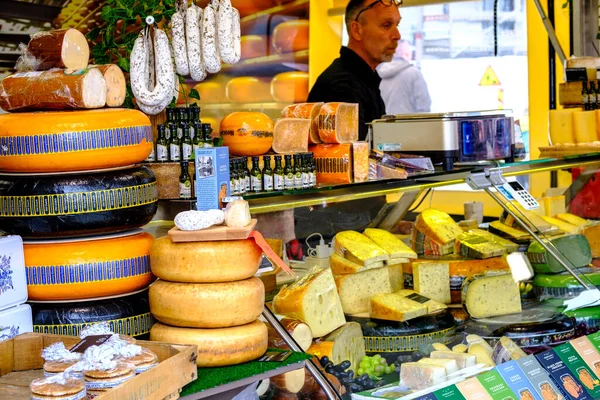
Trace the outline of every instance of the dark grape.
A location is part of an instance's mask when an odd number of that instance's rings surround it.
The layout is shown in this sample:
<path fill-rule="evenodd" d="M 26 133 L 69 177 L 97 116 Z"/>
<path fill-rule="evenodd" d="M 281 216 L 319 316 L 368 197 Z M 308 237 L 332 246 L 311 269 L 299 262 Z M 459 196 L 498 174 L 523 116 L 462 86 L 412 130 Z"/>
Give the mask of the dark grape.
<path fill-rule="evenodd" d="M 365 390 L 373 389 L 376 386 L 372 380 L 368 380 L 365 384 L 361 385 L 365 388 Z"/>
<path fill-rule="evenodd" d="M 332 363 L 330 363 L 324 368 L 327 373 L 333 374 L 335 375 L 337 371 L 335 369 Z"/>
<path fill-rule="evenodd" d="M 341 371 L 337 371 L 337 377 L 342 379 L 349 378 L 349 374 L 347 372 Z M 352 379 L 351 377 L 350 379 Z"/>
<path fill-rule="evenodd" d="M 351 383 L 348 388 L 350 393 L 356 393 L 364 390 L 364 387 L 359 384 L 355 383 Z"/>
<path fill-rule="evenodd" d="M 374 386 L 377 387 L 381 387 L 387 384 L 386 383 L 384 380 L 379 380 L 381 381 L 376 382 Z"/>
<path fill-rule="evenodd" d="M 346 372 L 349 378 L 352 379 L 354 378 L 354 371 L 351 370 Z"/>
<path fill-rule="evenodd" d="M 351 366 L 351 362 L 347 360 L 343 360 L 337 367 L 337 368 L 341 368 L 344 371 L 350 367 Z"/>
<path fill-rule="evenodd" d="M 347 385 L 351 385 L 349 384 L 355 383 L 354 380 L 353 380 L 349 378 L 342 378 L 340 381 L 342 384 L 346 386 Z"/>
<path fill-rule="evenodd" d="M 328 357 L 327 356 L 323 356 L 320 360 L 320 363 L 323 368 L 327 366 L 327 365 L 330 361 Z"/>

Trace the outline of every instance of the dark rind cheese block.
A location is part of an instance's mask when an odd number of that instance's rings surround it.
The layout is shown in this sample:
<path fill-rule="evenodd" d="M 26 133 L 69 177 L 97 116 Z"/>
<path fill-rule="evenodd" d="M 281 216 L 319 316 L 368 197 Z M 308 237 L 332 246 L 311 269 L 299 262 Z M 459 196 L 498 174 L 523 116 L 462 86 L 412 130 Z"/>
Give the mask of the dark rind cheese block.
<path fill-rule="evenodd" d="M 550 298 L 559 298 L 566 299 L 573 298 L 585 290 L 567 271 L 562 273 L 553 275 L 549 274 L 536 274 L 533 280 L 534 291 L 536 295 L 543 299 Z M 600 271 L 593 268 L 582 268 L 577 271 L 581 273 L 582 279 L 589 284 L 600 287 Z"/>
<path fill-rule="evenodd" d="M 156 213 L 158 205 L 158 192 L 155 176 L 148 167 L 138 167 L 107 172 L 78 174 L 59 174 L 46 176 L 34 175 L 0 175 L 0 230 L 27 238 L 50 238 L 83 236 L 112 233 L 129 230 L 140 227 L 148 223 Z"/>
<path fill-rule="evenodd" d="M 32 303 L 33 331 L 37 333 L 65 335 L 70 336 L 78 336 L 83 328 L 92 324 L 102 322 L 108 322 L 112 330 L 116 333 L 141 338 L 146 337 L 155 321 L 149 309 L 148 292 L 144 292 L 138 294 L 109 300 L 93 301 L 85 301 L 74 303 L 38 304 Z"/>
<path fill-rule="evenodd" d="M 36 172 L 59 172 L 93 170 L 131 165 L 145 160 L 152 151 L 153 143 L 152 125 L 148 117 L 138 110 L 120 109 L 99 109 L 82 111 L 17 113 L 0 115 L 0 171 L 29 173 Z"/>
<path fill-rule="evenodd" d="M 66 241 L 28 242 L 24 243 L 24 250 L 29 300 L 46 301 L 79 300 L 125 294 L 145 288 L 154 280 L 150 266 L 150 249 L 154 238 L 149 233 L 139 233 L 122 237 L 100 237 L 89 240 L 83 239 Z"/>
<path fill-rule="evenodd" d="M 579 234 L 575 235 L 566 235 L 551 239 L 550 243 L 560 251 L 567 260 L 576 268 L 588 266 L 592 260 L 592 255 L 589 243 L 585 236 Z M 546 253 L 546 250 L 537 242 L 533 242 L 528 249 L 527 254 L 532 266 L 536 273 L 553 273 L 564 272 L 565 268 L 552 256 Z"/>
<path fill-rule="evenodd" d="M 451 313 L 446 310 L 441 313 L 429 316 L 425 316 L 403 322 L 387 321 L 346 315 L 347 322 L 353 321 L 358 322 L 361 326 L 363 333 L 366 354 L 371 356 L 376 354 L 380 354 L 392 363 L 401 358 L 405 361 L 411 361 L 417 352 L 425 350 L 432 343 L 440 343 L 449 344 L 455 339 L 456 323 Z"/>

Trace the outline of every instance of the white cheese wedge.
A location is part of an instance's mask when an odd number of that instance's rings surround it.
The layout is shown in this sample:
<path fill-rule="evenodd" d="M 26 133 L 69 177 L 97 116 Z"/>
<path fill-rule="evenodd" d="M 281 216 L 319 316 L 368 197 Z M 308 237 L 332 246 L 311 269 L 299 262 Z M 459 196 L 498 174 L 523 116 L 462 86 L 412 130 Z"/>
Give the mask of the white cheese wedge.
<path fill-rule="evenodd" d="M 389 271 L 387 267 L 372 269 L 359 273 L 347 275 L 338 275 L 334 276 L 339 295 L 344 313 L 349 314 L 357 314 L 369 311 L 369 304 L 371 297 L 377 294 L 392 292 L 390 281 Z"/>
<path fill-rule="evenodd" d="M 448 263 L 429 262 L 415 262 L 413 265 L 413 278 L 414 290 L 420 294 L 431 299 L 447 304 L 451 303 L 450 283 L 449 272 L 449 267 Z"/>
<path fill-rule="evenodd" d="M 445 368 L 447 374 L 451 374 L 459 371 L 459 367 L 455 359 L 445 359 L 439 358 L 441 359 L 431 358 L 423 358 L 418 361 L 419 363 L 431 364 L 441 366 Z"/>
<path fill-rule="evenodd" d="M 427 308 L 425 305 L 413 300 L 409 299 L 402 295 L 397 293 L 389 293 L 385 294 L 378 294 L 371 297 L 369 309 L 369 314 L 371 318 L 396 321 L 405 321 L 419 317 L 427 314 Z"/>
<path fill-rule="evenodd" d="M 289 286 L 283 288 L 273 299 L 273 308 L 276 313 L 302 321 L 309 326 L 315 338 L 324 336 L 346 323 L 340 300 L 331 270 L 325 269 L 307 275 Z"/>
<path fill-rule="evenodd" d="M 475 355 L 471 354 L 452 352 L 454 351 L 434 351 L 430 353 L 430 358 L 439 359 L 452 359 L 456 361 L 460 370 L 467 367 L 475 366 L 477 359 Z"/>
<path fill-rule="evenodd" d="M 490 354 L 487 348 L 480 343 L 469 346 L 468 350 L 468 354 L 475 355 L 477 360 L 477 364 L 483 364 L 487 367 L 494 367 L 496 364 L 492 359 Z"/>
<path fill-rule="evenodd" d="M 514 282 L 524 282 L 533 278 L 534 272 L 530 262 L 526 254 L 521 252 L 515 252 L 508 255 L 506 259 L 511 271 Z"/>
<path fill-rule="evenodd" d="M 477 275 L 467 278 L 463 284 L 462 291 L 463 305 L 468 314 L 474 318 L 485 318 L 517 313 L 521 312 L 521 297 L 518 285 L 513 279 L 511 274 L 491 275 L 482 274 L 484 275 Z"/>
<path fill-rule="evenodd" d="M 446 381 L 446 370 L 444 367 L 432 364 L 419 363 L 415 362 L 410 362 L 401 364 L 400 369 L 400 385 L 409 388 L 414 391 L 418 390 L 422 390 Z"/>

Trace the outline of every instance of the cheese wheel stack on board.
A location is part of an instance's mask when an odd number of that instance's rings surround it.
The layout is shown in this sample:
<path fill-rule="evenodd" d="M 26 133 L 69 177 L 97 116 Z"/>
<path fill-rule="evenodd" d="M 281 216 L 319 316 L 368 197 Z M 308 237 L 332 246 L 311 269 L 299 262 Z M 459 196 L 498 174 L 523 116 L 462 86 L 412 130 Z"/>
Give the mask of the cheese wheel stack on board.
<path fill-rule="evenodd" d="M 192 344 L 198 346 L 197 366 L 202 367 L 214 367 L 238 364 L 253 360 L 263 355 L 267 348 L 268 332 L 266 324 L 258 319 L 263 310 L 265 294 L 264 285 L 255 275 L 262 259 L 262 250 L 252 239 L 221 241 L 174 242 L 166 235 L 154 241 L 151 252 L 152 271 L 160 279 L 151 286 L 149 296 L 151 313 L 160 322 L 153 326 L 150 335 L 150 340 L 180 344 Z"/>

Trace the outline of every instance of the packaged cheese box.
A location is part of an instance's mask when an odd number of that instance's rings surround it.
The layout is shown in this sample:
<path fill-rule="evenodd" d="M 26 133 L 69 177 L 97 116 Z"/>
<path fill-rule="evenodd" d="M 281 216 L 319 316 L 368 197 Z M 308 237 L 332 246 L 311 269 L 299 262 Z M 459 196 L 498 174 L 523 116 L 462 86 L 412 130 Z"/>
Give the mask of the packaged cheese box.
<path fill-rule="evenodd" d="M 469 400 L 494 400 L 475 376 L 462 382 L 455 384 L 465 398 Z"/>
<path fill-rule="evenodd" d="M 529 381 L 539 396 L 544 400 L 564 400 L 565 398 L 562 393 L 554 383 L 548 372 L 542 366 L 534 355 L 531 355 L 524 358 L 517 360 L 516 363 Z"/>
<path fill-rule="evenodd" d="M 593 334 L 587 336 L 588 339 L 592 344 L 596 350 L 600 353 L 600 332 L 597 332 Z"/>
<path fill-rule="evenodd" d="M 466 400 L 456 385 L 451 385 L 444 388 L 438 390 L 434 392 L 435 397 L 439 400 Z"/>
<path fill-rule="evenodd" d="M 585 362 L 590 369 L 594 372 L 596 376 L 600 377 L 600 354 L 592 344 L 590 340 L 586 337 L 580 337 L 569 342 L 578 353 Z"/>
<path fill-rule="evenodd" d="M 592 398 L 596 399 L 600 398 L 600 381 L 597 376 L 587 365 L 575 349 L 570 343 L 565 343 L 554 348 L 555 352 L 585 389 Z"/>
<path fill-rule="evenodd" d="M 524 373 L 518 365 L 516 361 L 510 361 L 497 365 L 496 369 L 506 383 L 517 396 L 517 399 L 530 400 L 544 400 L 534 388 L 531 382 L 527 378 Z"/>
<path fill-rule="evenodd" d="M 553 349 L 535 355 L 540 363 L 546 370 L 556 385 L 562 392 L 563 396 L 568 399 L 573 400 L 587 400 L 592 399 L 582 385 L 580 381 L 575 377 Z"/>
<path fill-rule="evenodd" d="M 477 376 L 477 378 L 488 393 L 494 400 L 504 400 L 510 398 L 517 400 L 517 398 L 514 393 L 507 384 L 498 372 L 494 369 Z"/>
<path fill-rule="evenodd" d="M 362 182 L 368 180 L 369 152 L 368 142 L 355 142 L 357 143 L 339 144 L 320 144 L 309 146 L 309 151 L 313 153 L 317 172 L 317 184 L 336 184 L 358 182 Z"/>

